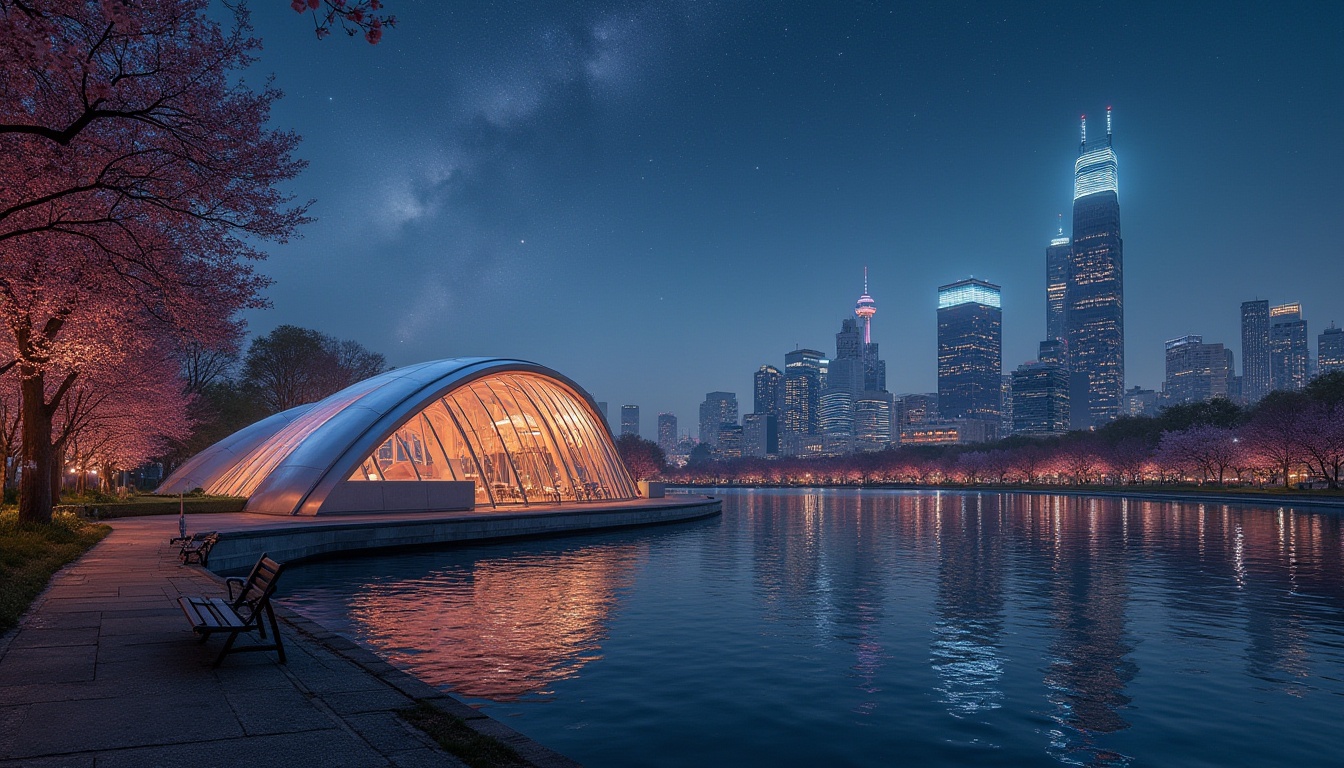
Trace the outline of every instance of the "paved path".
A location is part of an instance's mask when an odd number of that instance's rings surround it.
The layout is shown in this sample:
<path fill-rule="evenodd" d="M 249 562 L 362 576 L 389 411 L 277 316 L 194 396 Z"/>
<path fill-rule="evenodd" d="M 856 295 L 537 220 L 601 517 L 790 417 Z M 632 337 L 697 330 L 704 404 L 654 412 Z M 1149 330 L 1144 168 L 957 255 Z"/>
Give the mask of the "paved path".
<path fill-rule="evenodd" d="M 390 665 L 349 641 L 281 608 L 282 630 L 289 662 L 281 666 L 272 652 L 230 655 L 219 670 L 210 666 L 223 638 L 198 646 L 176 601 L 180 594 L 221 594 L 221 581 L 196 566 L 181 566 L 167 540 L 176 533 L 176 517 L 114 520 L 114 532 L 77 562 L 58 574 L 15 631 L 0 639 L 0 766 L 52 767 L 243 766 L 463 766 L 394 713 L 420 699 L 467 720 L 474 729 L 501 738 L 537 765 L 575 765 Z"/>

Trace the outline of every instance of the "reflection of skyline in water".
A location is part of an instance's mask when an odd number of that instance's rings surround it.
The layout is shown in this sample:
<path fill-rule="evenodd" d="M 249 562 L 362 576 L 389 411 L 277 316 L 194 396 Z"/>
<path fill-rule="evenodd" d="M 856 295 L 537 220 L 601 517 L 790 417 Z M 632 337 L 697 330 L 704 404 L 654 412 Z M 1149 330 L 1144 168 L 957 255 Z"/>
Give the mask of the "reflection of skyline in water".
<path fill-rule="evenodd" d="M 498 703 L 485 707 L 539 740 L 590 765 L 620 765 L 619 749 L 645 748 L 662 728 L 712 715 L 731 739 L 678 730 L 663 764 L 762 760 L 885 765 L 897 761 L 1111 765 L 1180 763 L 1170 753 L 1146 751 L 1174 728 L 1210 733 L 1197 760 L 1319 764 L 1332 706 L 1344 693 L 1344 582 L 1339 515 L 1280 509 L 1025 494 L 831 491 L 730 491 L 722 520 L 692 528 L 678 526 L 421 555 L 323 563 L 297 568 L 293 605 L 326 621 L 347 621 L 346 630 L 431 682 Z M 556 701 L 543 712 L 506 703 L 538 696 Z"/>
<path fill-rule="evenodd" d="M 937 617 L 934 622 L 931 663 L 942 681 L 938 691 L 953 716 L 966 717 L 1001 707 L 1004 695 L 999 685 L 1005 666 L 998 649 L 1004 625 L 1004 612 L 1001 519 L 997 496 L 951 496 L 935 499 L 933 535 L 938 548 L 938 574 Z"/>

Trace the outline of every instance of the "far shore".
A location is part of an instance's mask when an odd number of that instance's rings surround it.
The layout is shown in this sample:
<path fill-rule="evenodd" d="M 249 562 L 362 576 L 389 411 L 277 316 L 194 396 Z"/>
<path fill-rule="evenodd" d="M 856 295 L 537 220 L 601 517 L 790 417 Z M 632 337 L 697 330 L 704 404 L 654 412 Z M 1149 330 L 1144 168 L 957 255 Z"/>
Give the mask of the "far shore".
<path fill-rule="evenodd" d="M 957 492 L 1019 493 L 1037 495 L 1108 496 L 1156 500 L 1187 501 L 1206 501 L 1211 500 L 1235 503 L 1269 504 L 1290 502 L 1294 504 L 1344 509 L 1344 490 L 1264 488 L 1256 487 L 1217 487 L 1154 485 L 1094 485 L 1072 486 L 1009 484 L 944 484 L 928 485 L 899 483 L 835 484 L 734 484 L 679 483 L 668 481 L 667 487 L 702 490 L 731 489 L 826 489 L 944 491 Z"/>

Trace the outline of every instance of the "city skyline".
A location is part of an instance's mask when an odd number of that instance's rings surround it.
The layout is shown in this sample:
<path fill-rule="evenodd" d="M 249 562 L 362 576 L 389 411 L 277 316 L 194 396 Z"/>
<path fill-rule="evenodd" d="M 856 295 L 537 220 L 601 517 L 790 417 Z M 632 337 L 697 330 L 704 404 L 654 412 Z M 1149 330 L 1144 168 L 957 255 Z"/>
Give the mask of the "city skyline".
<path fill-rule="evenodd" d="M 315 43 L 282 3 L 253 9 L 266 44 L 254 77 L 274 72 L 287 97 L 276 105 L 273 122 L 305 136 L 297 154 L 312 164 L 291 186 L 298 197 L 318 199 L 303 239 L 269 249 L 272 309 L 248 314 L 253 334 L 288 322 L 359 341 L 397 365 L 466 354 L 506 354 L 566 369 L 599 400 L 676 413 L 689 425 L 705 391 L 749 392 L 752 372 L 797 346 L 823 348 L 859 292 L 865 265 L 879 310 L 871 330 L 888 363 L 889 392 L 927 392 L 936 389 L 934 288 L 969 275 L 1003 285 L 1005 371 L 1035 357 L 1045 323 L 1041 253 L 1071 201 L 1078 115 L 1112 106 L 1124 163 L 1126 386 L 1158 387 L 1163 377 L 1163 342 L 1190 333 L 1237 348 L 1239 303 L 1258 297 L 1302 304 L 1311 335 L 1344 317 L 1344 263 L 1330 225 L 1340 212 L 1344 149 L 1320 138 L 1322 127 L 1344 123 L 1339 39 L 1344 10 L 1334 6 L 1094 7 L 1059 2 L 990 12 L 948 8 L 809 8 L 748 3 L 677 5 L 582 2 L 509 6 L 408 4 L 395 10 L 402 22 L 378 47 Z M 360 298 L 368 293 L 397 298 L 390 306 Z"/>

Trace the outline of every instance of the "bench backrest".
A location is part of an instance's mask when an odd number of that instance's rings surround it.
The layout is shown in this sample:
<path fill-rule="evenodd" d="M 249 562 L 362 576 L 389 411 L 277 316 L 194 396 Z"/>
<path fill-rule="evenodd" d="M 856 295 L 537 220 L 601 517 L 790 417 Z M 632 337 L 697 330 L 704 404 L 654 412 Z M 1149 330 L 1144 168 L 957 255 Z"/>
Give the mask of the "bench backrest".
<path fill-rule="evenodd" d="M 275 591 L 279 577 L 285 565 L 276 561 L 263 554 L 254 566 L 231 606 L 241 615 L 249 619 L 260 611 Z"/>

